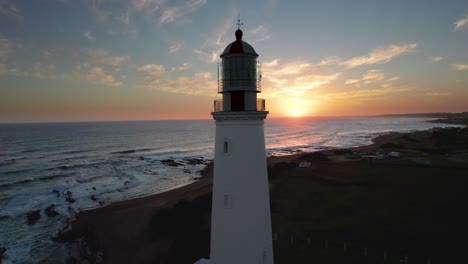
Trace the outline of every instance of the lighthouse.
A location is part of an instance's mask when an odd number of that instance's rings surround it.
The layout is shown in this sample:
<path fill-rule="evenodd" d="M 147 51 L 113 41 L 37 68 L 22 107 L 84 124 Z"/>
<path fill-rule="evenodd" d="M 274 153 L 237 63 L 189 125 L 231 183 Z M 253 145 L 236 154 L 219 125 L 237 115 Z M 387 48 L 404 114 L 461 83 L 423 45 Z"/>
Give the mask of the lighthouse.
<path fill-rule="evenodd" d="M 251 45 L 242 40 L 243 33 L 240 29 L 240 21 L 238 20 L 239 27 L 235 33 L 236 40 L 227 46 L 220 56 L 221 60 L 218 66 L 218 92 L 222 95 L 222 99 L 215 100 L 212 115 L 216 124 L 212 214 L 210 260 L 210 264 L 273 264 L 272 235 L 267 168 L 264 133 L 264 120 L 268 113 L 265 109 L 265 100 L 256 97 L 261 91 L 261 69 L 257 54 Z"/>

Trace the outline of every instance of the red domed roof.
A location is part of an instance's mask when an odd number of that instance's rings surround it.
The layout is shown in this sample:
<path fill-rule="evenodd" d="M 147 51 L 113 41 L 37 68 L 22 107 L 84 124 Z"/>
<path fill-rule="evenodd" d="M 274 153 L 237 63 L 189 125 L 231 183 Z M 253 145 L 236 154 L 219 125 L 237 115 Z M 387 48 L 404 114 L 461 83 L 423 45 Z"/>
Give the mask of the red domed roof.
<path fill-rule="evenodd" d="M 233 42 L 226 47 L 224 51 L 220 56 L 221 57 L 232 54 L 247 54 L 251 55 L 258 56 L 258 55 L 255 51 L 251 45 L 246 42 L 242 41 L 243 32 L 239 29 L 235 31 L 236 41 Z"/>

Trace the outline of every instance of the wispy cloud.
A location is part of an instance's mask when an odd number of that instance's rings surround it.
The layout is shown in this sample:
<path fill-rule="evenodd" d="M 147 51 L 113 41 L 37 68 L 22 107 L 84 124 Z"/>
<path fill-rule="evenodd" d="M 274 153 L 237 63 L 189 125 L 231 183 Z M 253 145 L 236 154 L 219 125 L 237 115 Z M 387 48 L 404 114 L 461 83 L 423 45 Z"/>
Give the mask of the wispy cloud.
<path fill-rule="evenodd" d="M 148 65 L 141 66 L 137 68 L 137 70 L 144 73 L 145 75 L 145 80 L 149 80 L 150 81 L 156 78 L 158 78 L 162 76 L 166 71 L 165 67 L 163 65 L 151 64 L 146 64 Z"/>
<path fill-rule="evenodd" d="M 207 0 L 189 0 L 178 6 L 167 7 L 163 8 L 162 13 L 159 19 L 160 23 L 166 23 L 173 22 L 182 17 L 188 14 L 192 13 L 196 11 L 200 8 L 207 3 Z"/>
<path fill-rule="evenodd" d="M 98 48 L 66 49 L 57 48 L 59 49 L 48 49 L 44 50 L 43 55 L 45 60 L 52 62 L 59 62 L 63 63 L 65 62 L 79 64 L 83 65 L 100 66 L 116 67 L 120 67 L 124 65 L 129 61 L 130 57 L 128 56 L 119 56 L 111 54 L 110 52 L 104 49 Z"/>
<path fill-rule="evenodd" d="M 245 31 L 243 35 L 247 37 L 249 43 L 256 43 L 264 41 L 269 40 L 273 37 L 269 29 L 266 25 L 260 25 L 255 28 L 251 29 Z"/>
<path fill-rule="evenodd" d="M 93 67 L 87 74 L 84 78 L 86 80 L 94 84 L 109 86 L 114 87 L 120 86 L 124 83 L 115 80 L 113 76 L 100 67 Z"/>
<path fill-rule="evenodd" d="M 183 70 L 186 70 L 192 67 L 192 64 L 188 62 L 186 62 L 176 68 L 181 71 Z"/>
<path fill-rule="evenodd" d="M 348 80 L 344 83 L 345 85 L 354 84 L 370 84 L 379 81 L 384 80 L 385 76 L 385 74 L 382 70 L 374 69 L 375 70 L 370 70 L 365 73 L 360 79 L 352 79 Z"/>
<path fill-rule="evenodd" d="M 169 73 L 163 65 L 149 64 L 137 68 L 144 76 L 145 83 L 147 88 L 165 92 L 183 94 L 198 95 L 211 96 L 216 90 L 216 81 L 213 80 L 211 73 L 207 72 L 199 72 L 189 77 L 185 77 L 171 78 Z M 179 68 L 178 68 L 178 70 L 184 70 Z"/>
<path fill-rule="evenodd" d="M 442 60 L 444 58 L 440 56 L 432 56 L 434 57 L 429 57 L 429 60 L 432 62 L 438 62 Z"/>
<path fill-rule="evenodd" d="M 214 52 L 210 53 L 208 53 L 200 49 L 194 49 L 193 52 L 195 54 L 203 61 L 207 63 L 212 63 L 218 61 L 219 57 L 218 53 Z"/>
<path fill-rule="evenodd" d="M 20 12 L 16 6 L 16 5 L 13 0 L 0 0 L 0 15 L 8 17 L 10 17 L 21 20 L 23 19 L 23 17 L 20 13 Z"/>
<path fill-rule="evenodd" d="M 0 35 L 0 62 L 2 62 L 6 61 L 11 54 L 15 46 L 15 42 L 5 37 Z"/>
<path fill-rule="evenodd" d="M 83 33 L 83 36 L 90 41 L 94 42 L 96 39 L 96 37 L 92 35 L 93 34 L 89 31 L 87 31 Z"/>
<path fill-rule="evenodd" d="M 375 89 L 363 89 L 351 91 L 344 92 L 330 93 L 321 95 L 317 95 L 323 100 L 330 100 L 351 99 L 355 99 L 374 98 L 379 96 L 383 96 L 391 94 L 405 92 L 410 91 L 415 89 L 408 86 L 394 87 L 388 86 L 384 87 Z"/>
<path fill-rule="evenodd" d="M 0 75 L 3 74 L 16 74 L 17 70 L 12 64 L 12 59 L 11 59 L 17 49 L 19 49 L 23 46 L 21 44 L 7 38 L 1 35 L 0 36 Z"/>
<path fill-rule="evenodd" d="M 181 42 L 172 42 L 169 47 L 169 53 L 172 54 L 173 54 L 181 50 L 183 46 Z"/>
<path fill-rule="evenodd" d="M 394 58 L 405 53 L 415 50 L 418 44 L 413 43 L 411 44 L 395 45 L 391 45 L 384 48 L 378 48 L 371 51 L 368 55 L 364 56 L 355 57 L 349 60 L 341 62 L 341 64 L 349 68 L 352 68 L 363 65 L 368 65 L 384 63 L 391 61 Z"/>
<path fill-rule="evenodd" d="M 392 76 L 394 77 L 391 77 L 387 79 L 386 78 L 386 82 L 390 82 L 395 81 L 400 79 L 400 77 L 396 76 Z"/>
<path fill-rule="evenodd" d="M 426 96 L 437 97 L 444 97 L 452 95 L 450 94 L 452 93 L 444 92 L 430 92 L 425 94 Z"/>
<path fill-rule="evenodd" d="M 465 28 L 468 28 L 468 16 L 464 16 L 466 17 L 460 19 L 455 22 L 454 23 L 455 27 L 454 28 L 455 31 L 457 31 L 461 30 Z"/>
<path fill-rule="evenodd" d="M 455 70 L 459 71 L 468 70 L 468 64 L 452 64 L 452 69 Z"/>
<path fill-rule="evenodd" d="M 132 0 L 131 3 L 131 8 L 129 8 L 133 11 L 140 12 L 144 12 L 149 15 L 152 15 L 161 9 L 163 4 L 167 1 L 165 0 Z"/>
<path fill-rule="evenodd" d="M 263 85 L 269 89 L 264 92 L 267 97 L 274 97 L 284 95 L 300 96 L 314 89 L 325 85 L 337 79 L 341 75 L 338 72 L 326 74 L 319 74 L 313 71 L 317 67 L 310 63 L 303 61 L 294 61 L 282 64 L 279 60 L 274 60 L 262 64 Z"/>

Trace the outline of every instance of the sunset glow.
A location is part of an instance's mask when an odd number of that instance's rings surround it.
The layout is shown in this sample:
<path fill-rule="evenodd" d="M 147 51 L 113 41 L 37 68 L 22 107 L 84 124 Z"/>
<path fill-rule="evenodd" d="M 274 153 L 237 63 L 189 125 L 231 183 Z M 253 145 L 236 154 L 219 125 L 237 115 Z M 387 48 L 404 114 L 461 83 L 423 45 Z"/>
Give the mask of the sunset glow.
<path fill-rule="evenodd" d="M 244 40 L 254 47 L 262 64 L 262 93 L 271 117 L 296 116 L 336 116 L 426 112 L 457 112 L 468 111 L 468 54 L 465 49 L 468 43 L 467 3 L 460 0 L 450 1 L 441 10 L 439 1 L 429 1 L 423 5 L 401 1 L 392 1 L 376 4 L 343 2 L 303 2 L 292 4 L 280 1 L 241 1 L 228 5 L 206 0 L 170 1 L 23 1 L 0 0 L 0 122 L 20 122 L 110 120 L 175 119 L 209 118 L 212 101 L 217 96 L 217 63 L 221 52 L 234 38 L 238 12 L 243 22 Z M 423 15 L 438 9 L 438 16 Z M 57 15 L 43 17 L 44 13 Z"/>

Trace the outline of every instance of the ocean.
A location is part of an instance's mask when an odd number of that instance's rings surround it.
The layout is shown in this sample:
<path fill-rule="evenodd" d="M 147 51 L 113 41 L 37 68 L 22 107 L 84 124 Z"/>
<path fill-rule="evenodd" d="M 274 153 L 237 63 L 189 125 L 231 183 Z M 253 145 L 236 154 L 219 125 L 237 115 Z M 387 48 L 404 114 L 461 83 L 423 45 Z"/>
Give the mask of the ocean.
<path fill-rule="evenodd" d="M 80 122 L 67 123 L 0 124 L 0 247 L 7 248 L 5 263 L 63 263 L 65 258 L 64 246 L 51 240 L 58 231 L 66 229 L 76 213 L 82 210 L 104 206 L 114 202 L 162 192 L 194 182 L 200 177 L 199 172 L 207 162 L 213 159 L 215 127 L 213 120 L 179 120 L 173 121 Z M 298 152 L 359 146 L 370 144 L 372 138 L 392 131 L 405 132 L 429 129 L 435 127 L 447 127 L 452 125 L 429 123 L 427 118 L 383 117 L 353 118 L 268 119 L 265 124 L 267 155 L 290 155 Z M 39 210 L 40 218 L 33 224 L 28 224 L 28 213 Z M 45 209 L 51 206 L 57 215 L 48 216 Z"/>

